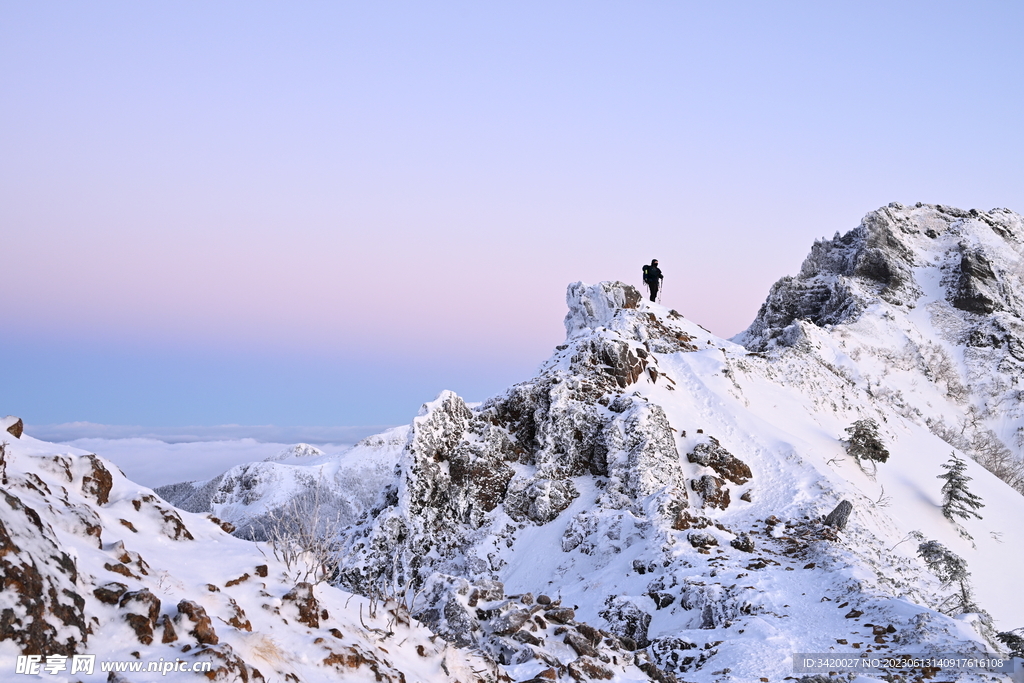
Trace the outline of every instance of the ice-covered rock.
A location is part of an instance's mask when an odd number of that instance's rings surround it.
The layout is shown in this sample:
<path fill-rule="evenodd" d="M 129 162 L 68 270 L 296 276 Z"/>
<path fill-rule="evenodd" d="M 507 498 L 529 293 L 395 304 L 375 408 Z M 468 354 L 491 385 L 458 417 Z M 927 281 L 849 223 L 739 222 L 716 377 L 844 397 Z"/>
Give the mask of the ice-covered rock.
<path fill-rule="evenodd" d="M 433 642 L 436 636 L 394 603 L 382 605 L 325 584 L 294 583 L 292 567 L 274 557 L 274 551 L 229 535 L 205 516 L 176 510 L 102 459 L 26 437 L 4 446 L 5 476 L 0 492 L 0 650 L 14 677 L 16 661 L 27 679 L 49 678 L 84 682 L 154 680 L 185 683 L 201 673 L 211 680 L 231 682 L 362 680 L 398 682 L 406 680 L 507 683 L 510 679 L 490 656 Z M 105 670 L 109 662 L 142 662 L 139 672 L 116 675 Z M 92 658 L 92 669 L 72 671 L 73 661 Z M 163 662 L 182 664 L 172 671 Z M 147 661 L 159 667 L 147 673 Z"/>

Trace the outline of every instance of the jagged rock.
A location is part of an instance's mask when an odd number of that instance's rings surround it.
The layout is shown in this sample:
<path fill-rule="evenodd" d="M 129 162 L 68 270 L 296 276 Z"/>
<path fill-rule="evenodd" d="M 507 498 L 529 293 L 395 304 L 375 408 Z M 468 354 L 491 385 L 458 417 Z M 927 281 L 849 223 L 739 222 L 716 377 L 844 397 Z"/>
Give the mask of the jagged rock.
<path fill-rule="evenodd" d="M 49 525 L 44 524 L 36 510 L 25 505 L 20 498 L 5 490 L 0 490 L 0 509 L 4 510 L 0 519 L 0 641 L 12 640 L 23 654 L 72 655 L 77 651 L 78 644 L 85 641 L 88 631 L 84 613 L 85 601 L 77 592 L 78 574 L 75 562 L 62 548 Z"/>
<path fill-rule="evenodd" d="M 521 483 L 510 488 L 506 501 L 506 510 L 511 518 L 517 521 L 529 520 L 537 524 L 544 524 L 553 520 L 579 495 L 571 480 L 559 480 L 541 479 Z"/>
<path fill-rule="evenodd" d="M 699 517 L 695 516 L 685 509 L 680 509 L 673 519 L 672 526 L 673 530 L 685 530 L 693 528 L 699 529 L 706 528 L 711 525 L 711 521 L 705 517 Z"/>
<path fill-rule="evenodd" d="M 727 587 L 716 583 L 707 583 L 699 581 L 684 582 L 680 597 L 680 605 L 682 609 L 694 611 L 697 615 L 690 625 L 691 628 L 712 629 L 724 627 L 743 616 L 756 612 L 758 608 L 749 602 L 750 597 L 744 589 L 735 585 Z"/>
<path fill-rule="evenodd" d="M 564 321 L 568 336 L 579 332 L 605 326 L 622 310 L 636 309 L 642 298 L 640 292 L 635 288 L 620 282 L 604 282 L 589 287 L 580 282 L 570 284 L 567 290 L 566 299 L 569 310 Z"/>
<path fill-rule="evenodd" d="M 176 620 L 180 626 L 186 627 L 191 626 L 187 633 L 201 644 L 208 645 L 217 645 L 219 641 L 211 621 L 204 608 L 194 601 L 188 600 L 182 600 L 177 604 L 178 616 Z M 184 618 L 190 621 L 191 625 L 183 625 Z"/>
<path fill-rule="evenodd" d="M 89 455 L 79 459 L 87 463 L 88 471 L 82 478 L 82 492 L 86 495 L 95 499 L 99 505 L 106 505 L 108 501 L 113 482 L 112 476 L 97 456 Z"/>
<path fill-rule="evenodd" d="M 122 596 L 127 590 L 127 585 L 117 582 L 110 582 L 96 588 L 93 592 L 95 597 L 103 603 L 114 605 L 118 604 Z"/>
<path fill-rule="evenodd" d="M 961 257 L 959 267 L 960 274 L 954 289 L 950 290 L 949 297 L 950 303 L 957 308 L 968 312 L 982 315 L 989 314 L 1003 307 L 998 291 L 999 284 L 991 263 L 981 249 L 970 249 L 966 243 L 960 243 Z"/>
<path fill-rule="evenodd" d="M 576 355 L 572 359 L 573 365 L 580 366 L 589 362 L 600 372 L 603 386 L 608 390 L 616 386 L 623 389 L 636 382 L 647 367 L 647 353 L 645 349 L 631 346 L 628 342 L 601 337 L 595 339 L 591 339 L 577 347 Z"/>
<path fill-rule="evenodd" d="M 153 635 L 160 613 L 160 600 L 151 592 L 145 588 L 138 591 L 132 591 L 124 593 L 119 602 L 119 606 L 126 612 L 125 618 L 134 631 L 139 641 L 147 646 L 153 642 Z"/>
<path fill-rule="evenodd" d="M 867 215 L 859 227 L 843 236 L 815 242 L 797 277 L 786 276 L 775 283 L 752 325 L 738 339 L 751 350 L 764 351 L 772 340 L 777 339 L 786 344 L 784 332 L 794 321 L 805 320 L 817 326 L 833 325 L 852 321 L 865 309 L 869 294 L 881 296 L 884 300 L 900 305 L 913 300 L 921 293 L 911 274 L 914 252 L 903 242 L 904 222 L 897 209 L 885 207 Z"/>
<path fill-rule="evenodd" d="M 755 542 L 748 533 L 741 533 L 729 543 L 731 546 L 743 552 L 752 553 L 755 549 Z"/>
<path fill-rule="evenodd" d="M 710 441 L 697 444 L 687 458 L 689 462 L 712 468 L 721 477 L 738 485 L 744 484 L 752 478 L 752 474 L 748 465 L 727 451 L 714 437 L 710 437 Z"/>
<path fill-rule="evenodd" d="M 212 656 L 215 665 L 211 671 L 205 673 L 206 677 L 213 681 L 230 680 L 236 680 L 242 683 L 255 683 L 265 680 L 260 671 L 248 664 L 226 643 L 211 643 L 202 648 L 198 653 Z"/>
<path fill-rule="evenodd" d="M 688 535 L 687 539 L 694 548 L 704 549 L 718 545 L 718 540 L 710 533 L 698 531 L 691 531 Z"/>
<path fill-rule="evenodd" d="M 462 578 L 439 574 L 434 574 L 425 582 L 421 595 L 416 602 L 416 610 L 412 616 L 426 625 L 435 633 L 459 647 L 464 647 L 472 642 L 472 631 L 479 627 L 479 623 L 464 601 L 468 602 L 472 589 L 468 581 Z M 481 619 L 490 618 L 494 613 L 488 615 L 481 615 Z"/>
<path fill-rule="evenodd" d="M 853 504 L 846 500 L 842 500 L 824 520 L 824 524 L 840 530 L 844 529 L 848 521 L 850 515 L 853 509 Z"/>
<path fill-rule="evenodd" d="M 661 673 L 670 675 L 675 672 L 697 669 L 709 655 L 715 652 L 709 650 L 701 651 L 696 644 L 679 637 L 669 636 L 653 640 L 650 650 Z M 649 673 L 653 680 L 662 680 Z M 648 669 L 644 669 L 646 674 Z"/>
<path fill-rule="evenodd" d="M 163 522 L 163 528 L 165 535 L 174 540 L 194 540 L 193 536 L 184 524 L 179 514 L 172 509 L 168 509 L 162 506 L 157 507 Z"/>
<path fill-rule="evenodd" d="M 167 614 L 160 616 L 159 626 L 162 631 L 161 643 L 166 644 L 179 640 L 171 618 Z"/>
<path fill-rule="evenodd" d="M 491 620 L 491 628 L 492 632 L 498 635 L 511 635 L 517 631 L 529 620 L 531 615 L 528 610 L 518 608 L 514 608 Z"/>
<path fill-rule="evenodd" d="M 660 669 L 654 664 L 650 662 L 644 662 L 637 665 L 652 681 L 659 683 L 677 683 L 677 678 L 673 675 Z"/>
<path fill-rule="evenodd" d="M 595 680 L 607 680 L 613 678 L 614 674 L 611 670 L 602 664 L 588 657 L 582 657 L 566 666 L 571 677 L 578 681 Z"/>
<path fill-rule="evenodd" d="M 704 507 L 726 509 L 731 502 L 729 489 L 725 485 L 725 480 L 721 478 L 710 475 L 704 475 L 699 478 L 691 481 L 691 486 L 692 490 L 700 494 L 702 498 Z"/>
<path fill-rule="evenodd" d="M 564 642 L 569 645 L 579 656 L 594 657 L 598 657 L 598 651 L 588 639 L 574 630 L 569 630 L 564 635 Z"/>
<path fill-rule="evenodd" d="M 476 582 L 472 588 L 467 605 L 475 608 L 479 601 L 496 601 L 504 598 L 504 586 L 502 582 L 495 580 L 481 579 Z"/>
<path fill-rule="evenodd" d="M 654 602 L 657 610 L 659 610 L 670 606 L 675 602 L 676 597 L 670 593 L 666 592 L 652 591 L 647 594 Z"/>
<path fill-rule="evenodd" d="M 244 611 L 233 598 L 229 598 L 229 603 L 232 613 L 231 617 L 226 622 L 240 630 L 251 632 L 252 630 L 251 622 L 247 619 Z"/>
<path fill-rule="evenodd" d="M 575 611 L 573 608 L 565 607 L 553 607 L 544 612 L 545 617 L 550 621 L 561 624 L 567 624 L 571 622 L 575 619 Z"/>
<path fill-rule="evenodd" d="M 23 432 L 23 421 L 19 417 L 8 415 L 0 420 L 0 428 L 19 440 Z"/>
<path fill-rule="evenodd" d="M 623 639 L 627 638 L 633 641 L 640 650 L 649 646 L 648 633 L 651 616 L 640 608 L 630 599 L 619 596 L 608 596 L 605 602 L 605 609 L 599 613 L 602 618 L 609 622 L 609 628 L 614 634 Z"/>
<path fill-rule="evenodd" d="M 319 628 L 319 617 L 320 607 L 318 602 L 314 595 L 313 586 L 306 582 L 300 582 L 281 599 L 292 602 L 298 610 L 298 621 L 312 628 Z"/>

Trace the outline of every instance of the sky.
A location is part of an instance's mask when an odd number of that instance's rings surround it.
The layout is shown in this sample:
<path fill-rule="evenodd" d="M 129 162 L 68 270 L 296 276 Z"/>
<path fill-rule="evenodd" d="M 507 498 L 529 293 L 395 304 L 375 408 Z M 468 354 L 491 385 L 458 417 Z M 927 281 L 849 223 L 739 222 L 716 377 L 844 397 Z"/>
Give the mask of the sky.
<path fill-rule="evenodd" d="M 1024 5 L 1005 2 L 411 2 L 29 3 L 0 0 L 0 414 L 19 414 L 33 432 L 94 436 L 102 426 L 136 426 L 121 435 L 144 436 L 154 429 L 233 425 L 209 438 L 245 435 L 237 426 L 277 426 L 291 435 L 331 428 L 404 424 L 443 388 L 477 402 L 531 375 L 563 337 L 566 284 L 616 279 L 640 285 L 640 266 L 657 257 L 666 278 L 662 302 L 725 338 L 748 326 L 774 280 L 796 272 L 814 240 L 855 228 L 865 213 L 893 201 L 1023 211 Z"/>

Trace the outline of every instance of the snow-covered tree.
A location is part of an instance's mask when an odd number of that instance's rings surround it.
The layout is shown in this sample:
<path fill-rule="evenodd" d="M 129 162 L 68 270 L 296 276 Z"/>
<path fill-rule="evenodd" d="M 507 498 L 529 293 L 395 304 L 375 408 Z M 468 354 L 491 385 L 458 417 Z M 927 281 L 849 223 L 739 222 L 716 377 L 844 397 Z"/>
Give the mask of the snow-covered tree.
<path fill-rule="evenodd" d="M 1024 658 L 1024 628 L 1012 631 L 1000 632 L 997 636 L 998 640 L 1008 647 L 1010 652 L 1010 656 Z"/>
<path fill-rule="evenodd" d="M 845 445 L 848 454 L 860 460 L 869 460 L 882 463 L 886 462 L 890 454 L 883 444 L 879 435 L 879 425 L 874 419 L 867 418 L 856 421 L 845 430 L 849 436 Z"/>
<path fill-rule="evenodd" d="M 954 592 L 942 602 L 938 609 L 948 614 L 956 614 L 977 612 L 981 611 L 974 602 L 973 593 L 969 582 L 970 574 L 967 570 L 967 564 L 965 560 L 951 551 L 935 539 L 920 544 L 918 552 L 929 568 L 940 580 L 946 586 L 954 587 Z"/>
<path fill-rule="evenodd" d="M 981 517 L 975 510 L 984 506 L 979 496 L 972 493 L 967 489 L 967 482 L 972 480 L 965 473 L 967 463 L 953 452 L 949 461 L 941 465 L 947 472 L 936 477 L 945 480 L 941 490 L 943 498 L 942 506 L 944 515 L 952 521 L 954 516 L 966 519 L 971 516 L 981 519 Z"/>

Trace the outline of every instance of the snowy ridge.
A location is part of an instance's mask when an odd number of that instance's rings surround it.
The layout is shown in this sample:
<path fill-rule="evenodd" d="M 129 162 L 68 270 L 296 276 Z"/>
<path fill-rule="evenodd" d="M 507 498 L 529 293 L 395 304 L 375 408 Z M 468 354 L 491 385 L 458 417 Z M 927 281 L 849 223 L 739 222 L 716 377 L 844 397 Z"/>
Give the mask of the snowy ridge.
<path fill-rule="evenodd" d="M 735 339 L 754 351 L 802 349 L 826 359 L 886 408 L 925 425 L 955 447 L 966 452 L 1024 493 L 1024 406 L 1021 379 L 1024 375 L 1024 219 L 1004 209 L 982 212 L 920 204 L 912 208 L 892 204 L 869 214 L 855 231 L 815 244 L 797 276 L 778 280 L 751 327 Z"/>
<path fill-rule="evenodd" d="M 1024 627 L 1024 599 L 1014 562 L 1024 546 L 1024 498 L 1010 487 L 1024 446 L 1020 383 L 1024 354 L 1023 220 L 1009 211 L 970 212 L 939 206 L 894 204 L 869 214 L 855 231 L 816 243 L 798 275 L 778 281 L 751 327 L 732 341 L 717 338 L 676 311 L 645 301 L 634 287 L 618 282 L 574 283 L 567 290 L 566 340 L 534 376 L 477 405 L 448 392 L 425 404 L 411 424 L 367 439 L 340 455 L 322 455 L 299 447 L 274 460 L 235 467 L 213 480 L 162 487 L 158 493 L 183 508 L 209 511 L 239 527 L 235 535 L 258 537 L 297 501 L 316 502 L 316 515 L 335 520 L 339 586 L 381 604 L 407 606 L 411 631 L 439 636 L 430 652 L 458 653 L 481 680 L 538 681 L 774 681 L 793 677 L 794 653 L 882 654 L 999 652 L 995 632 Z M 185 594 L 196 588 L 221 619 L 231 621 L 222 598 L 244 582 L 205 595 L 200 575 L 250 570 L 254 545 L 226 537 L 208 518 L 179 511 L 137 491 L 98 505 L 104 544 L 124 520 L 152 529 L 127 550 L 178 568 L 162 554 L 168 514 L 206 530 L 192 542 L 231 542 L 239 564 L 181 570 Z M 939 476 L 952 451 L 966 453 L 970 489 L 985 503 L 981 516 L 953 523 L 942 514 Z M 924 540 L 935 541 L 966 561 L 974 607 L 955 610 L 957 585 L 943 580 L 918 552 Z M 844 449 L 847 427 L 865 418 L 875 420 L 890 458 L 885 463 L 857 462 Z M 388 665 L 412 680 L 440 680 L 432 654 L 401 668 L 394 638 L 385 644 Z M 22 439 L 15 462 L 28 486 L 38 474 L 55 491 L 50 465 L 27 459 L 32 442 Z M 332 620 L 346 614 L 362 648 L 379 658 L 380 633 L 351 622 L 351 611 L 328 606 Z M 1005 675 L 943 673 L 945 681 L 1009 681 Z M 260 590 L 274 596 L 294 588 L 281 576 Z M 89 497 L 84 464 L 67 476 Z M 234 601 L 251 617 L 265 595 Z M 74 549 L 87 526 L 53 542 Z M 824 521 L 845 502 L 851 509 L 847 522 Z M 318 585 L 316 598 L 326 604 L 341 592 Z M 286 634 L 273 618 L 253 630 Z M 327 669 L 311 654 L 311 681 Z M 856 683 L 884 680 L 864 673 Z M 441 667 L 457 681 L 471 678 Z"/>
<path fill-rule="evenodd" d="M 0 463 L 3 498 L 0 502 L 0 563 L 5 588 L 0 595 L 0 654 L 9 681 L 18 655 L 53 655 L 96 654 L 95 671 L 71 673 L 68 659 L 63 670 L 18 676 L 22 680 L 102 682 L 113 681 L 196 681 L 192 665 L 210 663 L 205 676 L 217 681 L 416 681 L 495 681 L 493 664 L 468 651 L 448 649 L 427 630 L 409 619 L 399 603 L 372 603 L 324 584 L 305 584 L 261 546 L 230 536 L 213 518 L 175 510 L 143 487 L 133 484 L 102 458 L 23 437 L 6 444 Z M 183 661 L 186 671 L 110 674 L 101 670 L 101 662 L 161 663 Z"/>
<path fill-rule="evenodd" d="M 266 525 L 296 499 L 316 493 L 330 509 L 328 514 L 339 525 L 349 524 L 373 504 L 381 489 L 393 479 L 394 466 L 407 438 L 408 426 L 401 426 L 367 438 L 339 454 L 329 455 L 308 444 L 297 444 L 261 462 L 239 465 L 210 480 L 178 483 L 156 488 L 156 493 L 179 508 L 194 512 L 209 512 L 222 519 L 229 520 L 237 527 L 236 536 L 264 540 Z"/>

